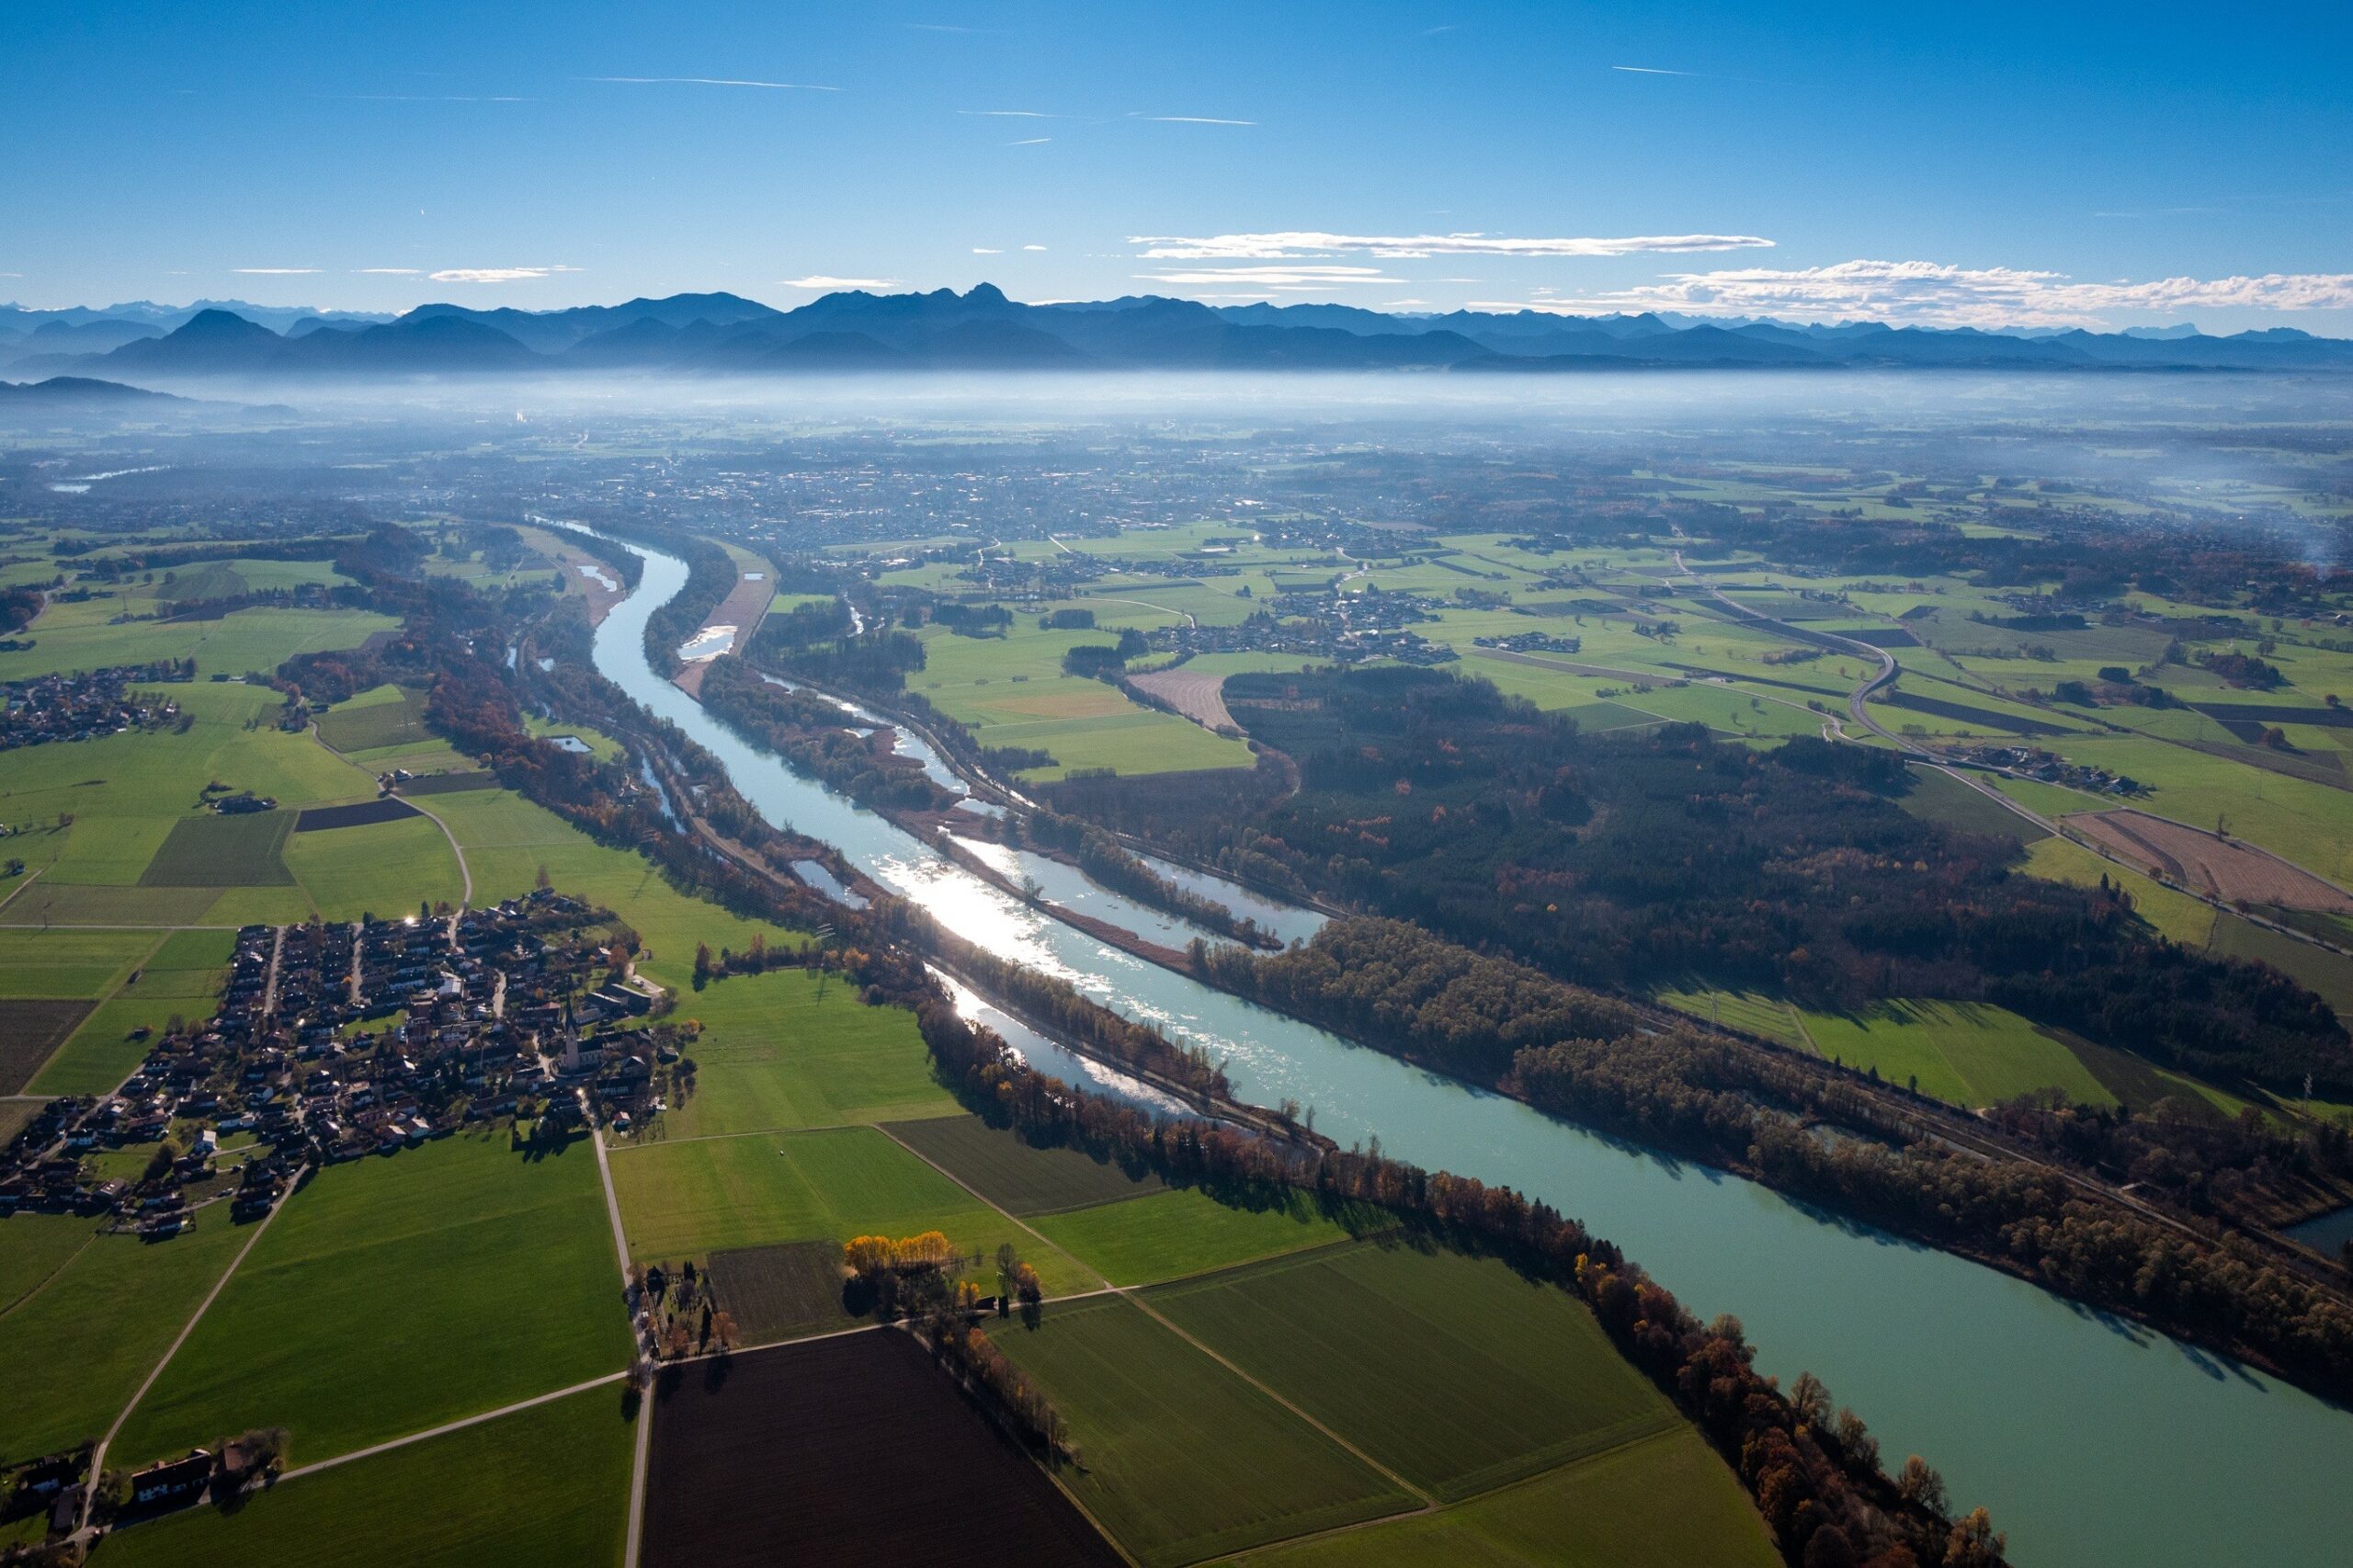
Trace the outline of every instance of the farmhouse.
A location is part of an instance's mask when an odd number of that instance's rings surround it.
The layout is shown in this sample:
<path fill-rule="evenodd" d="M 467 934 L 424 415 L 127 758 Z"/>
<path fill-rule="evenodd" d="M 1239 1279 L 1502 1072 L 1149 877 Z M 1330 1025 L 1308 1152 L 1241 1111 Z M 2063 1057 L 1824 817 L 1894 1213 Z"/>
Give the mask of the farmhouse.
<path fill-rule="evenodd" d="M 192 1499 L 211 1481 L 215 1460 L 209 1451 L 199 1449 L 179 1460 L 163 1462 L 131 1476 L 131 1498 L 134 1507 L 167 1507 Z"/>

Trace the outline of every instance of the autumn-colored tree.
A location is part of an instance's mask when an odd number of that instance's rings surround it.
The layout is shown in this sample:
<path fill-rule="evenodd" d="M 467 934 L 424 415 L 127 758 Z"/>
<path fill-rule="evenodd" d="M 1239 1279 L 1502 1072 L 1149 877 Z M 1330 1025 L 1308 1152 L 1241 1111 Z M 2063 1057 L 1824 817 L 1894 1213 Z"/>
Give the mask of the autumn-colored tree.
<path fill-rule="evenodd" d="M 693 1346 L 692 1334 L 683 1322 L 674 1319 L 665 1336 L 665 1346 L 666 1354 L 673 1358 L 682 1358 L 690 1353 Z"/>
<path fill-rule="evenodd" d="M 731 1313 L 722 1309 L 712 1313 L 710 1324 L 711 1338 L 715 1340 L 724 1352 L 734 1348 L 739 1337 L 738 1327 Z"/>
<path fill-rule="evenodd" d="M 851 1239 L 844 1247 L 844 1266 L 855 1276 L 863 1278 L 891 1268 L 893 1261 L 893 1246 L 890 1238 L 877 1235 L 860 1235 Z"/>

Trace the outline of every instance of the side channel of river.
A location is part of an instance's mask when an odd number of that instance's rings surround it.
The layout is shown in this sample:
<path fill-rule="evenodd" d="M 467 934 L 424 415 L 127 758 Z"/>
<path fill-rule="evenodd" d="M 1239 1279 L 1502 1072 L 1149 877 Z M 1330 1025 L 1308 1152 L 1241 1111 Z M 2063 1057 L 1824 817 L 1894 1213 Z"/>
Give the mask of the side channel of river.
<path fill-rule="evenodd" d="M 1292 1096 L 1315 1109 L 1317 1129 L 1346 1142 L 1376 1137 L 1392 1155 L 1518 1187 L 1615 1240 L 1703 1316 L 1728 1310 L 1742 1318 L 1767 1369 L 1787 1381 L 1810 1369 L 1869 1421 L 1893 1460 L 1916 1450 L 1942 1470 L 1958 1506 L 1989 1506 L 2019 1562 L 2062 1568 L 2344 1564 L 2353 1546 L 2353 1415 L 2275 1380 L 2063 1301 L 1992 1270 L 1802 1208 L 1751 1182 L 1625 1146 L 1265 1011 L 1108 948 L 1003 895 L 892 824 L 798 775 L 719 722 L 649 667 L 642 639 L 649 615 L 683 587 L 687 569 L 673 557 L 644 552 L 641 585 L 599 627 L 597 667 L 656 715 L 676 723 L 724 764 L 740 792 L 772 822 L 832 844 L 879 882 L 920 903 L 952 931 L 1077 984 L 1101 1002 L 1223 1055 L 1237 1095 L 1264 1105 Z M 1089 884 L 1086 910 L 1149 936 L 1189 930 Z"/>

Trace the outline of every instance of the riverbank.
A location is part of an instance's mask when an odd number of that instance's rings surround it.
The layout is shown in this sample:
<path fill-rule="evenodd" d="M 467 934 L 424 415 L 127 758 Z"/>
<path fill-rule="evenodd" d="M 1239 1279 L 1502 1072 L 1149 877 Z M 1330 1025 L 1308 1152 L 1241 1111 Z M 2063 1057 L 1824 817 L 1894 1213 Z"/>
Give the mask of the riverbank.
<path fill-rule="evenodd" d="M 2334 1568 L 2353 1522 L 2340 1477 L 2353 1471 L 2353 1416 L 2268 1377 L 2123 1323 L 2106 1320 L 2008 1275 L 1797 1204 L 1750 1181 L 1612 1140 L 1273 1014 L 1058 924 L 741 740 L 645 668 L 642 632 L 648 609 L 684 585 L 684 564 L 658 554 L 646 561 L 643 588 L 598 632 L 597 667 L 637 702 L 705 747 L 764 818 L 835 846 L 849 862 L 960 935 L 1023 965 L 1065 977 L 1107 1007 L 1178 1032 L 1218 1054 L 1241 1101 L 1313 1106 L 1319 1131 L 1429 1167 L 1465 1172 L 1552 1203 L 1626 1247 L 1699 1312 L 1735 1312 L 1746 1326 L 1759 1369 L 1787 1381 L 1810 1369 L 1869 1418 L 1889 1452 L 1933 1455 L 1961 1505 L 1987 1504 L 2010 1532 L 2018 1561 L 2093 1568 L 2165 1568 L 2230 1562 Z M 1126 903 L 1106 895 L 1095 906 L 1117 916 Z"/>

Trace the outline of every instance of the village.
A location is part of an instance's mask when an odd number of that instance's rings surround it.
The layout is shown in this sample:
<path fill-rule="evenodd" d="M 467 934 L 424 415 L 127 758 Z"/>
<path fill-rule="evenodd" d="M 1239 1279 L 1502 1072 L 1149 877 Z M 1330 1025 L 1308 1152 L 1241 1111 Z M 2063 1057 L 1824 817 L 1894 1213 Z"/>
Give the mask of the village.
<path fill-rule="evenodd" d="M 191 661 L 160 661 L 149 665 L 110 667 L 89 672 L 46 675 L 26 680 L 0 682 L 0 750 L 60 742 L 80 742 L 139 728 L 161 727 L 179 719 L 178 704 L 132 691 L 133 682 L 187 682 L 194 678 Z"/>
<path fill-rule="evenodd" d="M 340 924 L 243 927 L 215 1012 L 204 1020 L 173 1019 L 114 1094 L 52 1099 L 0 1153 L 0 1224 L 16 1212 L 84 1215 L 153 1245 L 207 1225 L 256 1223 L 320 1166 L 403 1151 L 464 1128 L 511 1119 L 516 1141 L 563 1140 L 590 1123 L 625 1131 L 662 1107 L 659 1092 L 682 1062 L 664 991 L 633 974 L 634 938 L 599 935 L 611 915 L 545 888 L 493 907 Z M 279 1437 L 246 1432 L 99 1487 L 98 1516 L 144 1514 L 235 1491 L 276 1470 Z M 11 1519 L 52 1507 L 57 1528 L 73 1529 L 92 1451 L 89 1445 L 27 1463 L 0 1480 L 0 1506 Z"/>

